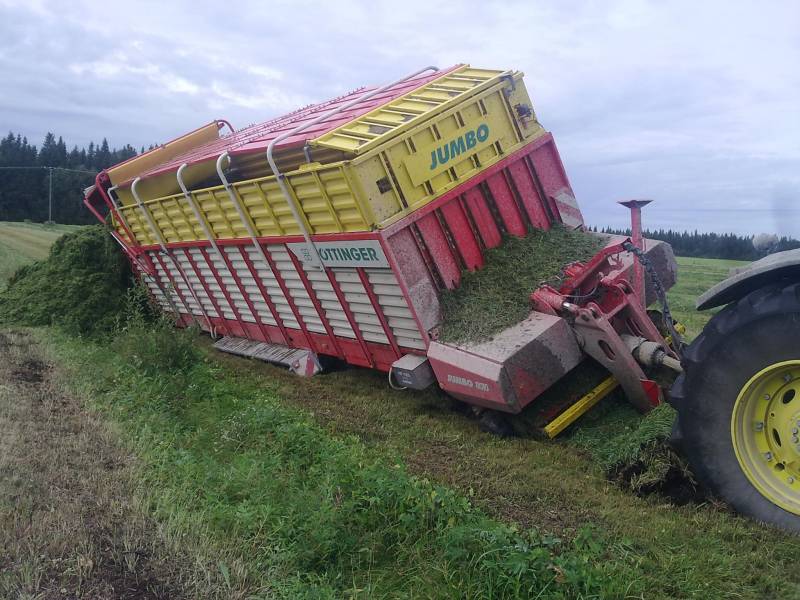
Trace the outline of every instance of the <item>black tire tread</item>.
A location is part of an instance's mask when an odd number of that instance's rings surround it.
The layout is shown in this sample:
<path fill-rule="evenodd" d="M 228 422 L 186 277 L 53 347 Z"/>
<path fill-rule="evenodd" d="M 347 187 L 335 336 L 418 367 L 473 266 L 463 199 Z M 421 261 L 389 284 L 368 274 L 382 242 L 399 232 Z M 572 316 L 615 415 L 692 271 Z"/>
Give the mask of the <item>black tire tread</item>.
<path fill-rule="evenodd" d="M 714 363 L 714 356 L 739 336 L 752 334 L 766 324 L 793 315 L 800 323 L 800 283 L 769 285 L 752 292 L 738 301 L 730 304 L 712 317 L 700 334 L 684 352 L 682 363 L 684 371 L 675 381 L 670 393 L 670 402 L 678 412 L 674 430 L 677 445 L 688 460 L 699 480 L 716 495 L 727 501 L 739 511 L 757 520 L 771 523 L 782 528 L 800 532 L 800 518 L 770 503 L 753 488 L 742 473 L 732 476 L 738 480 L 733 483 L 721 476 L 722 453 L 713 460 L 704 454 L 721 446 L 701 438 L 711 432 L 700 431 L 698 424 L 715 412 L 692 397 L 699 393 L 708 370 L 720 369 L 719 365 Z M 728 469 L 727 475 L 731 477 L 732 469 Z"/>

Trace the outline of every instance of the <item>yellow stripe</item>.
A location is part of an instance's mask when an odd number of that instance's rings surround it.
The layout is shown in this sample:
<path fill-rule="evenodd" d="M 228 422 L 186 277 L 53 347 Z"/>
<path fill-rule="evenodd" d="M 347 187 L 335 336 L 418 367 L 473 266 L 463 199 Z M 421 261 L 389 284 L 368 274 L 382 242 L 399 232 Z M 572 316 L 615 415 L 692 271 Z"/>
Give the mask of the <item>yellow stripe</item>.
<path fill-rule="evenodd" d="M 559 415 L 544 428 L 545 432 L 551 439 L 555 437 L 589 410 L 618 386 L 618 381 L 612 376 L 610 376 Z"/>

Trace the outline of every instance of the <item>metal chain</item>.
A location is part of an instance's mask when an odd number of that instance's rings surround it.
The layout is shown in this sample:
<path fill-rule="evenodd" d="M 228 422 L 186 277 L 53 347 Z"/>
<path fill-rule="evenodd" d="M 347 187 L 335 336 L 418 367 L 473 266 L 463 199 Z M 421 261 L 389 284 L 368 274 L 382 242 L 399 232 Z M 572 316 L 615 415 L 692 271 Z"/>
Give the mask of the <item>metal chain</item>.
<path fill-rule="evenodd" d="M 643 266 L 647 272 L 653 284 L 654 290 L 662 308 L 662 315 L 664 324 L 669 332 L 672 340 L 672 347 L 680 359 L 684 345 L 682 338 L 675 328 L 674 321 L 670 311 L 665 290 L 655 269 L 651 262 L 642 249 L 639 248 L 629 241 L 625 241 L 622 245 L 625 250 L 632 253 Z"/>

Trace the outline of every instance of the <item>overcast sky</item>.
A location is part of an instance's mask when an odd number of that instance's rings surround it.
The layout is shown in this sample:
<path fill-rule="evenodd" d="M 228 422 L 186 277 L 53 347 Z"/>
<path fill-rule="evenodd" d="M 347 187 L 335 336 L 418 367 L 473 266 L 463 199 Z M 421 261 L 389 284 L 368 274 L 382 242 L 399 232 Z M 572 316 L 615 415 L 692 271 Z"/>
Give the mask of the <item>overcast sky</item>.
<path fill-rule="evenodd" d="M 461 3 L 449 1 L 223 2 L 49 2 L 0 0 L 0 131 L 20 132 L 38 145 L 48 130 L 62 136 L 69 146 L 107 138 L 112 146 L 163 142 L 220 116 L 239 128 L 363 85 L 384 83 L 429 64 L 443 67 L 463 61 L 481 67 L 522 70 L 541 123 L 552 132 L 588 223 L 623 226 L 629 217 L 613 201 L 629 198 L 654 198 L 657 202 L 644 213 L 646 226 L 741 232 L 775 231 L 800 237 L 800 0 L 654 2 L 632 1 L 542 1 Z"/>

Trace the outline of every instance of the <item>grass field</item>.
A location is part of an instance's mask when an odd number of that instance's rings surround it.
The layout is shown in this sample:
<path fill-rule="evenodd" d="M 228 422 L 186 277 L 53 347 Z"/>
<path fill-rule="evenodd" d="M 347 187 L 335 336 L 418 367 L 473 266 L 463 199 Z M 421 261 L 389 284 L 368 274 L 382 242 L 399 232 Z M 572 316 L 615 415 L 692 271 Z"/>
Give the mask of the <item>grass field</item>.
<path fill-rule="evenodd" d="M 669 292 L 668 297 L 673 315 L 687 327 L 688 333 L 691 338 L 696 336 L 710 317 L 713 311 L 699 312 L 695 310 L 695 301 L 704 292 L 718 282 L 727 277 L 731 268 L 747 264 L 746 262 L 729 260 L 677 257 L 679 267 L 677 284 Z"/>
<path fill-rule="evenodd" d="M 47 257 L 50 247 L 55 240 L 65 233 L 78 229 L 81 226 L 69 225 L 48 225 L 32 223 L 8 222 L 0 222 L 0 289 L 4 286 L 6 282 L 19 267 Z"/>
<path fill-rule="evenodd" d="M 800 546 L 793 537 L 739 518 L 713 500 L 676 503 L 673 497 L 653 493 L 637 495 L 609 480 L 606 440 L 650 440 L 648 428 L 669 428 L 669 411 L 651 420 L 607 418 L 628 406 L 608 399 L 576 431 L 555 442 L 525 436 L 505 441 L 480 432 L 474 420 L 439 392 L 412 393 L 389 390 L 382 373 L 354 368 L 304 380 L 274 366 L 216 353 L 205 336 L 184 344 L 187 333 L 163 332 L 157 335 L 127 327 L 110 342 L 75 339 L 48 328 L 32 332 L 29 354 L 53 366 L 51 379 L 111 424 L 138 464 L 133 497 L 154 522 L 137 542 L 150 550 L 147 572 L 164 574 L 160 584 L 188 595 L 225 598 L 296 597 L 398 598 L 403 597 L 730 598 L 800 598 Z M 680 259 L 679 283 L 670 294 L 676 315 L 696 335 L 707 316 L 693 314 L 695 295 L 726 275 L 731 262 Z M 24 568 L 12 570 L 8 590 L 31 591 Z M 60 584 L 70 589 L 76 558 L 57 564 Z M 114 560 L 90 554 L 95 564 L 114 565 Z M 135 566 L 126 567 L 127 578 L 136 577 Z M 30 569 L 34 555 L 19 562 Z M 159 561 L 173 561 L 177 574 Z"/>

